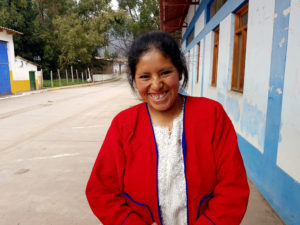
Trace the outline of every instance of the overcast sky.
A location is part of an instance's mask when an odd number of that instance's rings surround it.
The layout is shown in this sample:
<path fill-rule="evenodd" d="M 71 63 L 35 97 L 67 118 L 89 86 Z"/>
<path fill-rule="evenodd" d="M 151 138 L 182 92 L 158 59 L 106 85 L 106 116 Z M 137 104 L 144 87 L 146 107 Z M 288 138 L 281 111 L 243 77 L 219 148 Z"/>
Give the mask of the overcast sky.
<path fill-rule="evenodd" d="M 118 4 L 117 0 L 112 0 L 111 2 L 112 8 L 113 10 L 117 10 L 118 8 Z"/>

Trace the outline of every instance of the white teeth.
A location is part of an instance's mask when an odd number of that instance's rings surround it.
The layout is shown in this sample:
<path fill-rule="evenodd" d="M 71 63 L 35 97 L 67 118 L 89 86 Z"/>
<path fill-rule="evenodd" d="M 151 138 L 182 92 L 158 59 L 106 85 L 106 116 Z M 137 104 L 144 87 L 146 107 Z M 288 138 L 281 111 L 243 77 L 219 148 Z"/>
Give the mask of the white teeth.
<path fill-rule="evenodd" d="M 166 93 L 162 93 L 164 94 L 154 94 L 156 95 L 150 94 L 150 96 L 155 100 L 160 100 L 165 97 Z"/>

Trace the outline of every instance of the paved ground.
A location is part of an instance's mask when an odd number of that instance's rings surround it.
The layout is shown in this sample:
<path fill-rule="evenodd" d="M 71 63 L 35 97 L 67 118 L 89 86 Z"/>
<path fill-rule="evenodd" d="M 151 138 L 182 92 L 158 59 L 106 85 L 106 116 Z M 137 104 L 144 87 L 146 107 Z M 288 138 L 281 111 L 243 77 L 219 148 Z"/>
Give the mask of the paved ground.
<path fill-rule="evenodd" d="M 139 102 L 131 92 L 129 87 L 124 79 L 119 81 L 88 87 L 82 87 L 66 89 L 13 98 L 0 99 L 0 221 L 0 225 L 98 225 L 99 223 L 90 210 L 84 194 L 85 186 L 98 151 L 110 122 L 116 113 Z M 250 201 L 247 213 L 242 224 L 246 225 L 283 224 L 278 217 L 265 201 L 254 186 L 250 183 L 251 189 Z"/>

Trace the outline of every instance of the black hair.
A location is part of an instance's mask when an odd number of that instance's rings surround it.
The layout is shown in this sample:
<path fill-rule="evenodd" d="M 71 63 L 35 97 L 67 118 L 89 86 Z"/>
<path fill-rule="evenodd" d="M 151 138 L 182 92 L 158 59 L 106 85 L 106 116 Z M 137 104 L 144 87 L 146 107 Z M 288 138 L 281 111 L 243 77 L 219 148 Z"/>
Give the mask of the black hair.
<path fill-rule="evenodd" d="M 178 45 L 175 39 L 168 33 L 160 31 L 153 31 L 142 35 L 135 40 L 132 44 L 128 52 L 128 68 L 129 66 L 128 80 L 133 90 L 134 88 L 134 81 L 136 70 L 136 65 L 138 64 L 140 57 L 148 51 L 154 48 L 160 51 L 165 57 L 170 58 L 173 65 L 175 66 L 179 73 L 183 78 L 182 88 L 186 87 L 188 80 L 188 70 L 187 70 L 185 58 Z"/>

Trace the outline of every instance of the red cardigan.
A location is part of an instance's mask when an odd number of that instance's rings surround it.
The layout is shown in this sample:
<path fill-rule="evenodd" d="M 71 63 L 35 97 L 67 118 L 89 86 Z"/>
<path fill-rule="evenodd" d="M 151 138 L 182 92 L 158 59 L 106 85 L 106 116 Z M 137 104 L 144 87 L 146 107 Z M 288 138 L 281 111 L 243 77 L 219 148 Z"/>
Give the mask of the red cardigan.
<path fill-rule="evenodd" d="M 187 189 L 187 208 L 189 225 L 235 225 L 240 224 L 247 206 L 249 191 L 245 170 L 238 146 L 237 139 L 232 123 L 219 103 L 205 98 L 187 97 L 184 110 L 184 128 L 182 141 Z M 94 213 L 104 225 L 140 225 L 151 224 L 155 222 L 162 225 L 159 206 L 157 176 L 158 153 L 150 117 L 145 102 L 120 113 L 113 119 L 96 161 L 86 188 L 86 193 L 90 206 Z"/>

